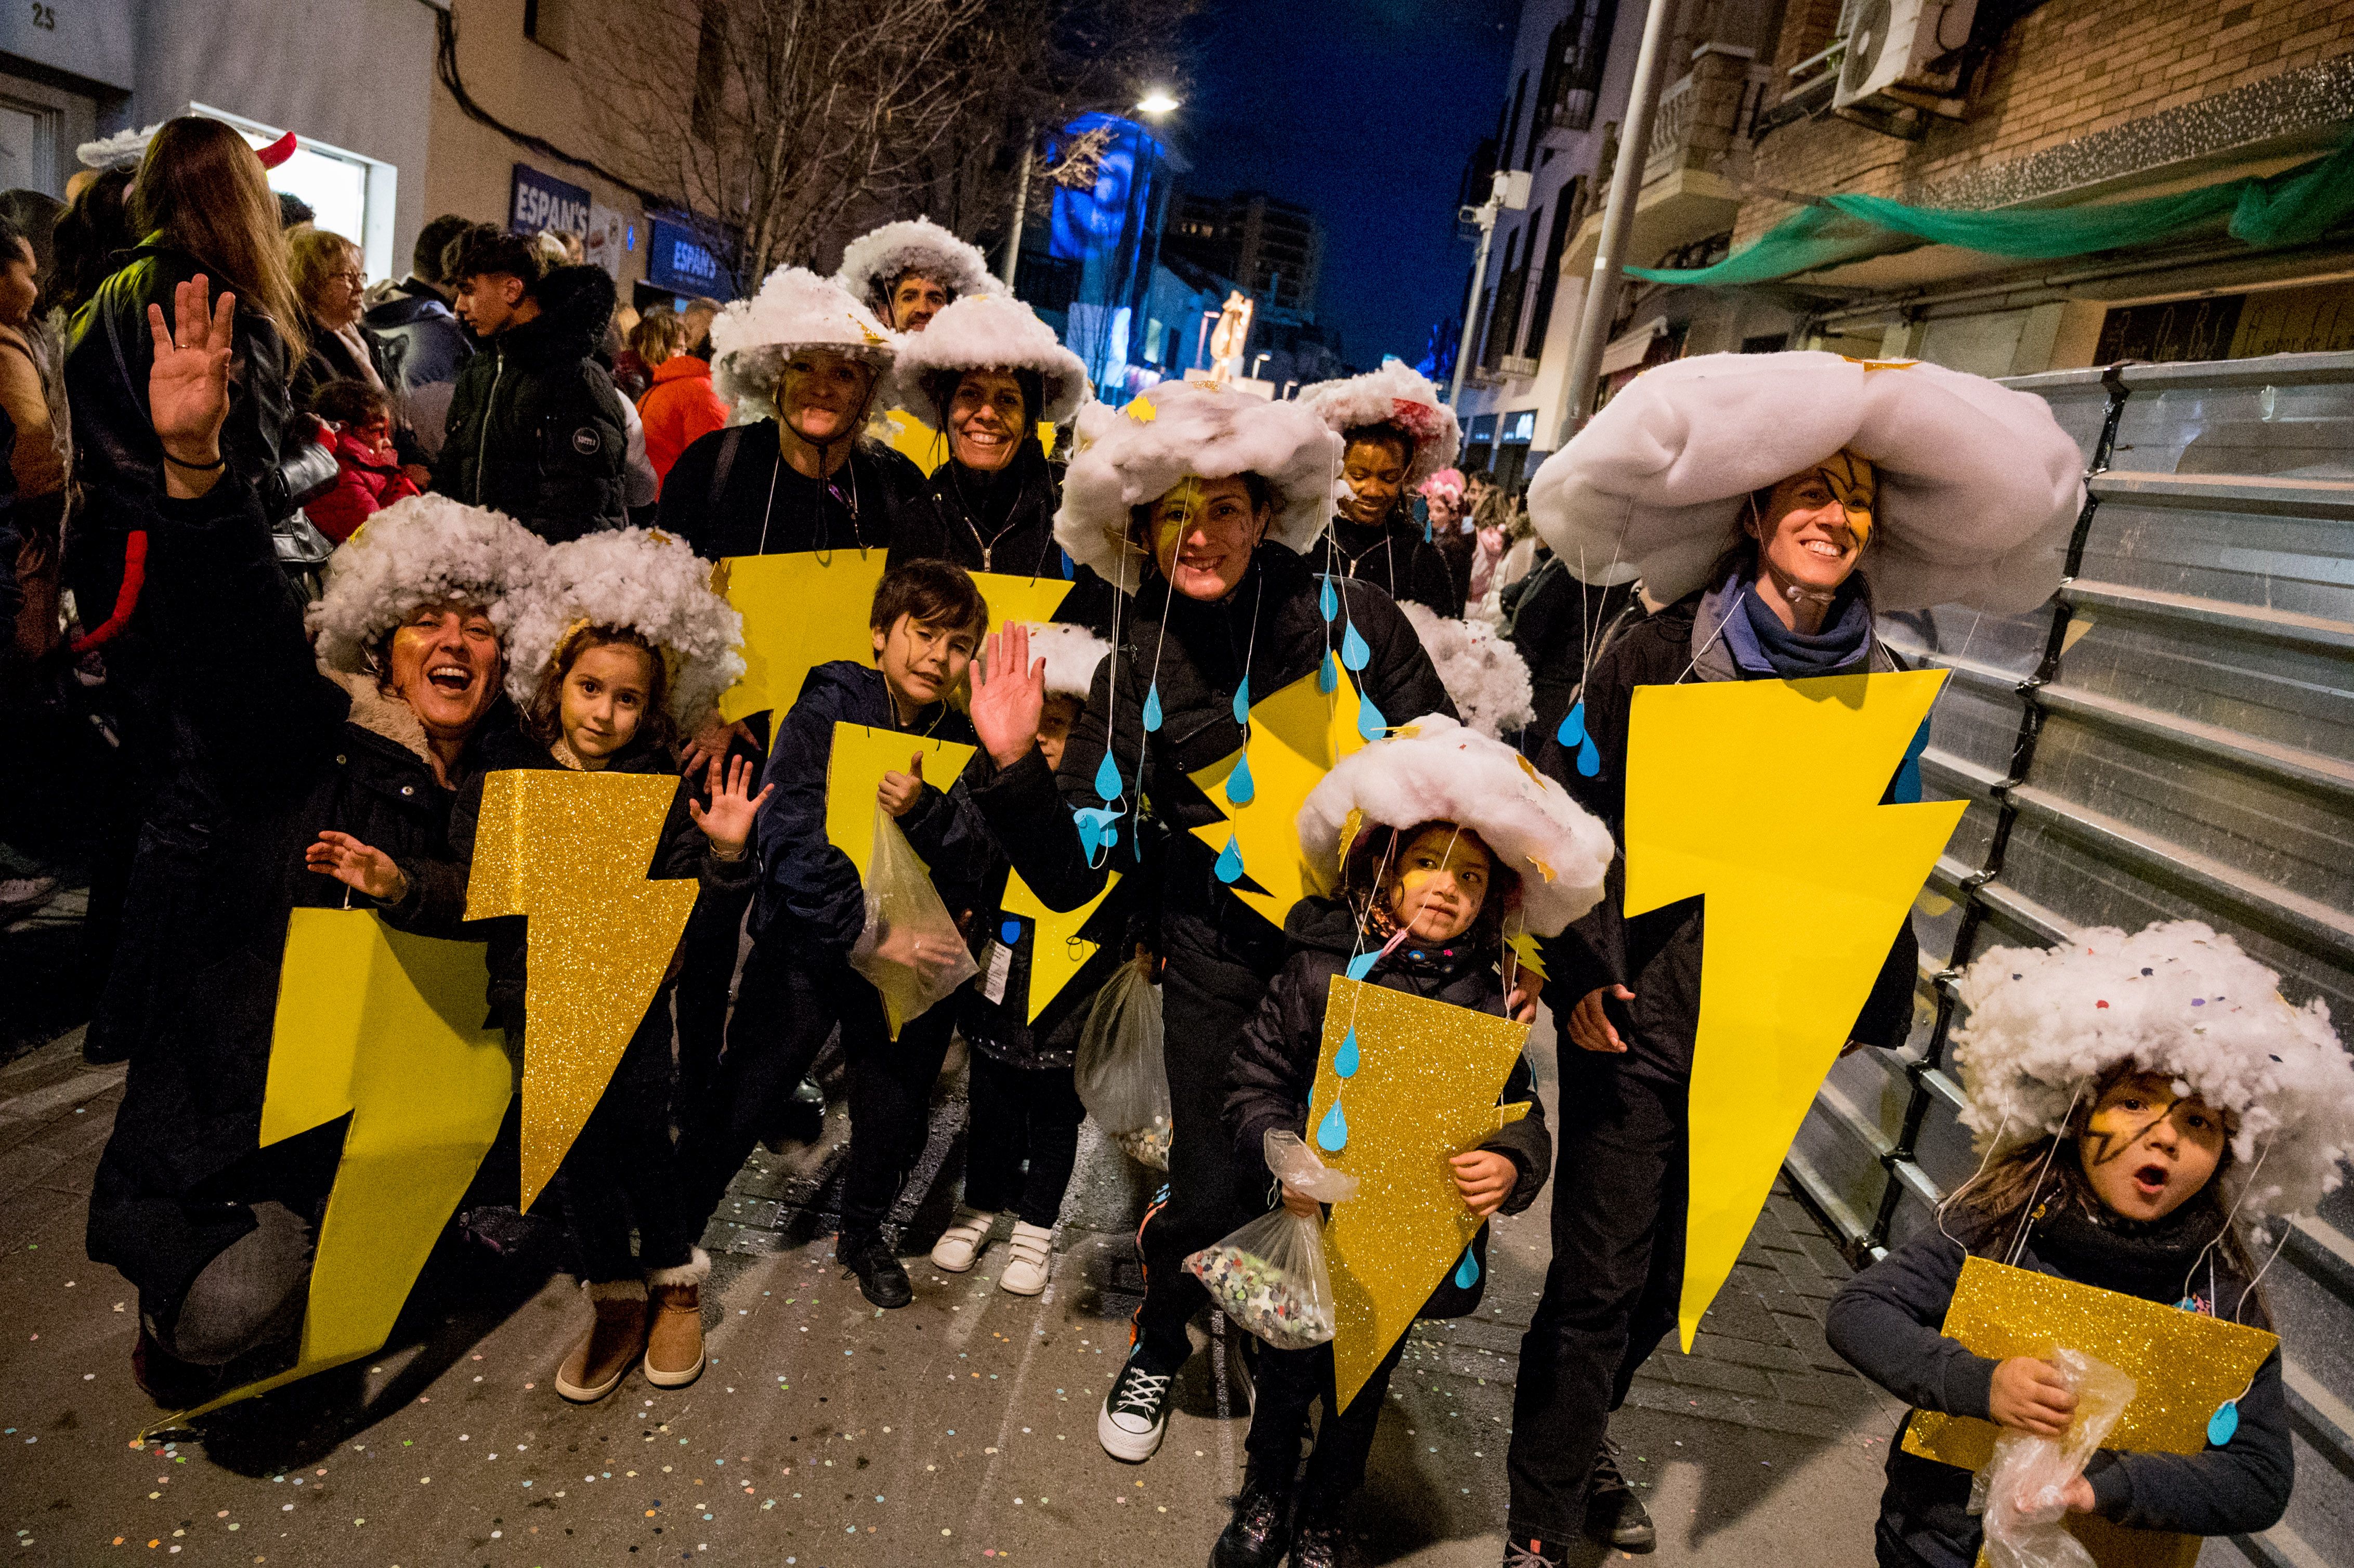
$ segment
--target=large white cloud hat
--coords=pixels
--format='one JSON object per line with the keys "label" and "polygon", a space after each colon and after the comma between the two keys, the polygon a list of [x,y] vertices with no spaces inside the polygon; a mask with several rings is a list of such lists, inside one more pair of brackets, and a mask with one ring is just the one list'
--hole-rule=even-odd
{"label": "large white cloud hat", "polygon": [[527,580],[548,545],[510,516],[431,493],[398,500],[368,517],[328,558],[323,596],[305,611],[320,661],[348,674],[366,673],[374,645],[422,606],[456,603],[491,609]]}
{"label": "large white cloud hat", "polygon": [[1455,461],[1460,449],[1460,428],[1457,413],[1441,401],[1436,386],[1426,377],[1404,363],[1391,363],[1373,372],[1311,385],[1299,392],[1299,400],[1340,434],[1363,427],[1391,423],[1405,431],[1415,445],[1402,489],[1416,492],[1426,479]]}
{"label": "large white cloud hat", "polygon": [[880,309],[890,286],[911,270],[939,283],[956,300],[977,294],[1003,292],[1003,284],[990,272],[983,252],[942,226],[922,217],[886,223],[849,242],[834,281],[868,305]]}
{"label": "large white cloud hat", "polygon": [[771,402],[784,361],[798,350],[820,348],[887,367],[898,348],[899,335],[884,325],[868,307],[839,285],[803,268],[787,266],[771,272],[753,296],[726,305],[710,324],[715,390],[733,405],[758,404],[764,412]]}
{"label": "large white cloud hat", "polygon": [[1081,359],[1059,342],[1054,331],[1026,302],[997,293],[961,296],[937,313],[923,332],[904,336],[895,364],[893,398],[899,405],[927,418],[938,417],[924,382],[932,375],[985,369],[1035,372],[1042,379],[1043,408],[1032,413],[1036,420],[1058,425],[1067,421],[1094,391]]}
{"label": "large white cloud hat", "polygon": [[509,694],[527,709],[563,645],[584,626],[634,631],[662,653],[669,674],[667,709],[683,731],[690,732],[709,716],[720,695],[743,675],[742,616],[711,588],[711,564],[698,557],[684,541],[662,531],[630,527],[592,533],[548,548],[525,585],[505,600],[494,616],[507,628]]}

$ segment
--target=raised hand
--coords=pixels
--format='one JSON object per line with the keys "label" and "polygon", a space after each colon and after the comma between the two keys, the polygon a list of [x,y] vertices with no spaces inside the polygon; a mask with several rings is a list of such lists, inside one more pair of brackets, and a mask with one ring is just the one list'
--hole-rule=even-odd
{"label": "raised hand", "polygon": [[1017,621],[986,640],[986,661],[975,661],[971,673],[971,722],[983,746],[999,768],[1012,767],[1034,747],[1044,702],[1044,660],[1030,660],[1028,629]]}
{"label": "raised hand", "polygon": [[758,810],[773,792],[774,785],[764,786],[757,796],[751,795],[752,769],[748,759],[739,757],[726,764],[723,779],[723,757],[713,754],[707,762],[706,790],[711,799],[708,808],[690,799],[688,814],[723,860],[738,859],[744,852]]}
{"label": "raised hand", "polygon": [[160,304],[150,303],[146,311],[154,349],[149,386],[149,416],[165,455],[166,493],[181,499],[204,494],[217,479],[221,462],[218,437],[228,411],[228,370],[233,337],[235,294],[223,291],[207,313],[206,299],[208,280],[201,272],[175,289],[175,321],[168,331]]}
{"label": "raised hand", "polygon": [[326,829],[305,851],[305,868],[316,874],[327,875],[387,904],[398,904],[407,895],[408,881],[389,855],[346,833]]}
{"label": "raised hand", "polygon": [[886,771],[878,788],[877,797],[881,807],[896,819],[906,816],[920,800],[924,784],[922,771],[922,755],[920,751],[911,755],[910,769],[905,773],[896,770]]}

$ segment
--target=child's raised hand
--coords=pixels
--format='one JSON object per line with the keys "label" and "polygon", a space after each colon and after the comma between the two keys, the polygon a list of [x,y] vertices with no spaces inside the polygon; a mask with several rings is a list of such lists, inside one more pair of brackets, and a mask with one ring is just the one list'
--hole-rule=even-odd
{"label": "child's raised hand", "polygon": [[1497,1212],[1518,1181],[1518,1170],[1508,1156],[1490,1150],[1475,1150],[1452,1157],[1449,1161],[1458,1191],[1469,1211],[1482,1219]]}
{"label": "child's raised hand", "polygon": [[2012,1357],[2000,1361],[1994,1373],[1989,1397],[1989,1415],[1996,1424],[2007,1428],[2046,1437],[2062,1437],[2070,1425],[2078,1401],[2060,1372],[2047,1362],[2031,1357]]}
{"label": "child's raised hand", "polygon": [[902,818],[916,806],[921,798],[923,788],[921,751],[912,754],[909,770],[904,773],[896,770],[886,771],[878,789],[877,797],[881,807],[895,818]]}
{"label": "child's raised hand", "polygon": [[706,789],[711,800],[707,808],[690,799],[689,815],[722,859],[731,860],[741,857],[758,812],[773,791],[774,785],[763,787],[756,797],[749,793],[752,775],[749,759],[739,757],[726,764],[723,780],[723,757],[713,755],[707,763]]}
{"label": "child's raised hand", "polygon": [[318,841],[305,848],[305,867],[313,873],[327,875],[387,904],[398,904],[407,895],[408,881],[389,855],[344,832],[329,830],[321,832]]}
{"label": "child's raised hand", "polygon": [[976,660],[971,667],[970,720],[982,744],[999,768],[1012,767],[1033,750],[1044,704],[1044,659],[1031,660],[1028,627],[1015,622],[986,640],[986,661]]}

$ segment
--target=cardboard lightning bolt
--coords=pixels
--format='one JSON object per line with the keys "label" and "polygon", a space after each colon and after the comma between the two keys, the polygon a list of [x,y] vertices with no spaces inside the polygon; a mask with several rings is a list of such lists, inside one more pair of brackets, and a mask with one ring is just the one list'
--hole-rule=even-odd
{"label": "cardboard lightning bolt", "polygon": [[1050,910],[1017,873],[1009,873],[1002,902],[1005,913],[1033,922],[1026,1019],[1034,1023],[1044,1008],[1073,980],[1099,949],[1099,944],[1078,935],[1119,885],[1119,874],[1108,874],[1103,890],[1077,908],[1067,911]]}
{"label": "cardboard lightning bolt", "polygon": [[[1530,1033],[1526,1025],[1339,975],[1332,977],[1308,1122],[1311,1147],[1327,1166],[1359,1177],[1358,1195],[1333,1207],[1322,1236],[1334,1291],[1337,1408],[1344,1409],[1451,1270],[1458,1268],[1482,1223],[1466,1208],[1447,1161],[1488,1141],[1501,1126],[1525,1116],[1528,1104],[1496,1104]],[[1344,1132],[1336,1150],[1323,1134],[1336,1104]],[[1353,1033],[1355,1062],[1341,1059]]]}
{"label": "cardboard lightning bolt", "polygon": [[988,605],[991,632],[1002,630],[1009,621],[1050,622],[1075,585],[1073,581],[1060,577],[1034,577],[1018,574],[976,571],[969,574]]}
{"label": "cardboard lightning bolt", "polygon": [[827,840],[849,856],[864,883],[868,874],[873,851],[876,793],[886,771],[907,771],[912,758],[920,752],[924,758],[924,782],[944,791],[953,784],[978,749],[973,746],[837,721],[829,761],[826,810]]}
{"label": "cardboard lightning bolt", "polygon": [[[2116,1450],[2194,1455],[2206,1450],[2208,1424],[2220,1406],[2241,1396],[2280,1340],[2271,1332],[1972,1255],[1967,1257],[1941,1332],[1988,1360],[2048,1356],[2057,1345],[2074,1349],[2115,1366],[2137,1381],[2137,1392],[2104,1446]],[[2070,1514],[2063,1522],[2102,1568],[2190,1568],[2200,1554],[2200,1538],[2128,1529],[2093,1514]],[[1919,1410],[1909,1423],[1902,1443],[1905,1452],[1977,1471],[1989,1462],[1999,1428],[1989,1422]]]}
{"label": "cardboard lightning bolt", "polygon": [[820,663],[844,659],[866,661],[872,657],[869,620],[874,595],[888,560],[883,547],[726,557],[715,567],[713,588],[744,616],[743,652],[746,675],[720,699],[720,715],[731,722],[755,713],[787,708],[796,700],[808,672]]}
{"label": "cardboard lightning bolt", "polygon": [[468,891],[467,919],[523,916],[527,921],[520,1207],[530,1209],[586,1122],[660,986],[699,891],[694,878],[650,880],[648,875],[679,780],[669,775],[530,769],[493,772],[484,781]]}
{"label": "cardboard lightning bolt", "polygon": [[[1222,853],[1231,842],[1240,857],[1240,874],[1230,885],[1237,897],[1280,929],[1292,906],[1310,889],[1310,874],[1298,842],[1297,815],[1309,792],[1340,759],[1367,744],[1358,731],[1359,697],[1352,676],[1341,670],[1332,693],[1322,692],[1313,673],[1252,705],[1245,748],[1188,776],[1226,817],[1189,830],[1204,842]],[[1233,775],[1246,758],[1248,788],[1240,804],[1234,800]]]}
{"label": "cardboard lightning bolt", "polygon": [[1631,917],[1696,895],[1705,899],[1702,993],[1689,1095],[1690,1195],[1680,1327],[1687,1352],[1703,1312],[1729,1276],[1808,1107],[1849,1035],[1914,898],[1964,811],[1965,801],[1879,804],[1946,676],[1937,671],[1777,681],[1716,682],[1638,688],[1632,696],[1627,774],[1625,913]]}
{"label": "cardboard lightning bolt", "polygon": [[[907,457],[928,475],[935,472],[949,457],[949,443],[938,431],[906,408],[886,409],[869,427],[870,435],[880,431],[883,443]],[[1052,423],[1040,421],[1034,429],[1044,455],[1053,456],[1058,431]]]}
{"label": "cardboard lightning bolt", "polygon": [[156,1431],[381,1350],[429,1255],[498,1133],[514,1086],[501,1033],[482,1025],[487,976],[482,945],[408,936],[365,911],[298,908],[292,912],[281,966],[259,1139],[265,1148],[350,1116],[328,1204],[320,1226],[295,1365],[157,1424]]}

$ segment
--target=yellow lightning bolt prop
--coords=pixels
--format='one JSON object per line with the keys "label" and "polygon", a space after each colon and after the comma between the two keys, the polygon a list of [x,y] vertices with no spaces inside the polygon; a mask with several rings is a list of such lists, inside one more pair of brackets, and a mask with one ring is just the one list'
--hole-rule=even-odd
{"label": "yellow lightning bolt prop", "polygon": [[[888,409],[869,423],[869,434],[915,462],[927,475],[936,472],[950,455],[949,442],[938,431],[907,409]],[[1052,457],[1058,432],[1055,425],[1041,420],[1034,429],[1044,454]]]}
{"label": "yellow lightning bolt prop", "polygon": [[829,758],[826,827],[827,840],[849,856],[864,883],[872,860],[876,792],[886,771],[907,771],[914,755],[924,756],[924,781],[944,791],[953,784],[975,753],[976,747],[838,721]]}
{"label": "yellow lightning bolt prop", "polygon": [[1051,911],[1016,873],[1010,873],[1002,900],[1004,912],[1034,922],[1026,1018],[1034,1022],[1044,1007],[1071,982],[1099,948],[1099,945],[1077,935],[1119,884],[1119,874],[1108,874],[1103,890],[1073,911]]}
{"label": "yellow lightning bolt prop", "polygon": [[[1225,820],[1193,827],[1190,831],[1205,844],[1223,853],[1231,839],[1241,855],[1241,875],[1229,885],[1243,902],[1280,928],[1292,906],[1311,889],[1310,875],[1298,843],[1297,815],[1308,793],[1338,761],[1367,744],[1357,731],[1359,695],[1351,675],[1341,670],[1333,693],[1322,692],[1315,673],[1303,677],[1252,705],[1245,748],[1188,776],[1226,815]],[[1230,796],[1230,781],[1239,761],[1248,758],[1249,799],[1237,805]]]}
{"label": "yellow lightning bolt prop", "polygon": [[1962,814],[1965,802],[1878,804],[1946,675],[1934,672],[1638,687],[1632,697],[1627,782],[1625,911],[1630,917],[1693,896],[1706,897],[1701,1004],[1689,1095],[1690,1195],[1681,1319],[1682,1345],[1689,1351],[1701,1317],[1730,1273],[1813,1097],[1844,1043],[1916,895]]}
{"label": "yellow lightning bolt prop", "polygon": [[979,571],[969,574],[989,606],[991,631],[1001,630],[1010,621],[1042,622],[1050,621],[1076,584],[1059,576],[1051,577]]}
{"label": "yellow lightning bolt prop", "polygon": [[292,915],[282,960],[260,1140],[265,1148],[350,1115],[332,1192],[319,1232],[297,1361],[292,1368],[161,1422],[158,1430],[381,1350],[429,1252],[495,1138],[513,1093],[513,1075],[500,1032],[482,1027],[486,970],[482,945],[410,937],[363,911],[297,909]]}
{"label": "yellow lightning bolt prop", "polygon": [[868,627],[874,594],[886,567],[886,552],[880,547],[727,557],[715,570],[714,586],[744,617],[745,676],[720,699],[721,715],[732,722],[752,713],[788,708],[798,696],[808,672],[817,664],[840,659],[868,660],[873,656]]}
{"label": "yellow lightning bolt prop", "polygon": [[521,1207],[530,1209],[594,1107],[661,983],[696,897],[694,879],[649,880],[648,873],[679,781],[669,775],[532,769],[495,772],[485,779],[468,893],[468,919],[521,916],[528,920],[521,1161]]}
{"label": "yellow lightning bolt prop", "polygon": [[[1447,1160],[1486,1143],[1502,1125],[1526,1115],[1526,1103],[1500,1107],[1496,1102],[1528,1037],[1528,1025],[1337,975],[1331,980],[1308,1126],[1310,1147],[1330,1166],[1359,1177],[1358,1195],[1333,1207],[1323,1242],[1334,1287],[1336,1330],[1333,1345],[1339,1408],[1344,1408],[1451,1270],[1458,1268],[1481,1223],[1465,1206]],[[1338,1150],[1320,1136],[1338,1099],[1343,1135]],[[1354,1061],[1346,1049],[1353,1030]]]}

